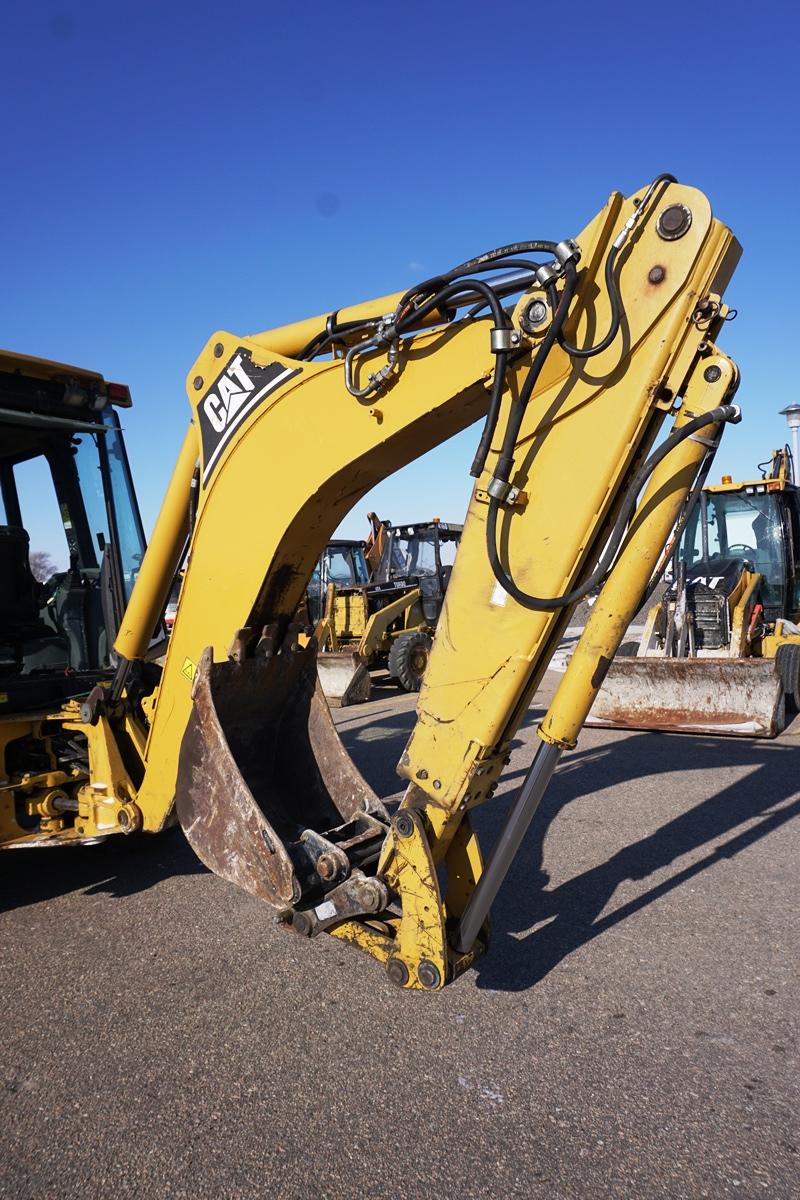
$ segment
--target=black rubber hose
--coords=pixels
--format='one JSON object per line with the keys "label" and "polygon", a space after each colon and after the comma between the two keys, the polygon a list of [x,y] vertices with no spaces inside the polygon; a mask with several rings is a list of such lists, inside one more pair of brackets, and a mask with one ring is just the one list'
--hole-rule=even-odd
{"label": "black rubber hose", "polygon": [[[496,328],[510,329],[512,324],[499,299],[489,284],[479,279],[465,279],[449,285],[438,292],[419,308],[414,310],[396,324],[397,333],[402,333],[405,327],[410,327],[426,316],[428,312],[442,306],[443,302],[465,291],[476,291],[484,297],[484,302],[490,307]],[[495,370],[489,407],[478,449],[471,468],[471,475],[476,477],[480,474],[493,437],[499,414],[507,364],[507,352],[499,351],[496,355]]]}
{"label": "black rubber hose", "polygon": [[414,298],[435,290],[469,272],[479,269],[490,269],[486,264],[495,263],[500,260],[527,253],[543,253],[556,254],[557,243],[544,240],[512,243],[487,252],[463,263],[440,275],[428,279],[408,290],[400,300],[397,311],[402,312],[403,308]]}
{"label": "black rubber hose", "polygon": [[680,429],[669,435],[647,460],[635,475],[597,568],[580,586],[561,596],[548,598],[532,596],[519,589],[500,563],[497,546],[497,519],[499,503],[495,498],[490,499],[486,530],[487,552],[494,576],[503,589],[525,608],[536,611],[547,611],[567,607],[581,599],[604,579],[612,566],[635,510],[640,491],[656,467],[680,443],[706,425],[739,418],[739,408],[734,405],[725,404],[689,421]]}
{"label": "black rubber hose", "polygon": [[511,328],[511,322],[497,295],[486,281],[475,278],[467,278],[444,286],[419,307],[399,318],[395,326],[398,334],[408,331],[420,320],[424,319],[429,313],[442,306],[450,299],[464,292],[477,292],[484,297],[490,308],[497,328]]}
{"label": "black rubber hose", "polygon": [[329,345],[333,345],[347,335],[360,330],[368,330],[375,327],[376,323],[374,318],[361,321],[352,321],[339,324],[331,324],[330,329],[325,329],[315,336],[300,352],[296,357],[301,362],[312,358],[325,351]]}
{"label": "black rubber hose", "polygon": [[[519,395],[510,412],[499,457],[493,471],[493,478],[508,483],[514,466],[514,452],[524,414],[548,355],[566,319],[575,290],[577,279],[574,263],[568,261],[565,266],[565,281],[561,296],[555,305],[551,324],[538,348]],[[553,287],[550,297],[552,305],[557,294]]]}
{"label": "black rubber hose", "polygon": [[495,371],[489,407],[480,440],[470,470],[470,475],[474,478],[478,478],[483,470],[495,431],[500,411],[508,357],[506,352],[498,352],[496,356]]}
{"label": "black rubber hose", "polygon": [[608,331],[603,339],[598,343],[591,347],[581,349],[570,344],[562,334],[559,338],[559,343],[564,351],[571,357],[579,359],[587,359],[600,353],[611,345],[617,335],[621,323],[623,310],[621,299],[614,272],[618,251],[618,247],[612,246],[606,259],[604,276],[606,289],[608,293],[611,306],[611,321]]}
{"label": "black rubber hose", "polygon": [[[303,361],[311,359],[324,352],[330,346],[348,334],[374,327],[374,318],[368,321],[348,322],[333,325],[330,329],[320,331],[297,355],[297,359]],[[486,273],[500,268],[527,270],[535,272],[541,264],[525,259],[510,259],[499,264],[490,258],[483,262],[483,257],[461,266],[467,267],[479,273]],[[462,267],[452,269],[445,275],[426,282],[406,293],[398,306],[399,311],[407,304],[408,297],[422,293],[431,285],[443,286],[457,278]],[[519,243],[537,248],[550,249],[550,243]],[[520,284],[519,288],[507,287],[502,294],[510,295],[516,290],[523,290],[524,284]],[[513,247],[505,247],[498,251],[489,252],[489,255],[510,252]],[[484,300],[476,311],[480,310],[487,306],[488,301]],[[413,315],[418,321],[421,309],[416,309]],[[426,305],[426,314],[432,310]]]}
{"label": "black rubber hose", "polygon": [[[611,322],[608,331],[603,339],[593,346],[580,349],[568,343],[565,338],[560,337],[559,342],[564,351],[574,358],[587,359],[600,353],[611,345],[618,333],[624,310],[615,274],[616,260],[623,243],[613,244],[606,259],[604,275],[605,284],[611,306]],[[635,211],[643,212],[658,185],[664,183],[674,183],[678,181],[672,174],[662,173],[653,180]]]}

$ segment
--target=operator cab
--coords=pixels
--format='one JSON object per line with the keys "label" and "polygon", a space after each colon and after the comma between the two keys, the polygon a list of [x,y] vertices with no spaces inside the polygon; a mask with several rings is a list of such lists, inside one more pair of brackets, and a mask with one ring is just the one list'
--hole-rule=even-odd
{"label": "operator cab", "polygon": [[83,695],[114,670],[112,645],[146,548],[117,410],[131,405],[128,387],[107,383],[100,375],[70,366],[0,351],[0,712],[26,711],[56,705],[73,696]]}
{"label": "operator cab", "polygon": [[325,606],[326,591],[329,583],[334,583],[338,589],[365,586],[369,581],[369,572],[365,557],[363,541],[336,539],[329,542],[315,567],[307,588],[307,596],[310,621],[315,625],[320,619]]}
{"label": "operator cab", "polygon": [[421,592],[422,607],[427,620],[433,624],[437,621],[449,580],[462,532],[464,526],[435,520],[429,522],[388,526],[386,530],[384,549],[374,578],[379,582],[418,586]]}
{"label": "operator cab", "polygon": [[685,585],[690,609],[694,612],[699,648],[713,649],[726,644],[728,632],[724,627],[728,606],[726,602],[734,593],[745,571],[760,573],[759,597],[765,622],[770,623],[782,618],[795,619],[800,609],[800,573],[798,559],[800,548],[800,512],[797,487],[786,479],[766,476],[762,481],[736,484],[729,482],[704,490],[679,543],[675,586],[678,590]]}

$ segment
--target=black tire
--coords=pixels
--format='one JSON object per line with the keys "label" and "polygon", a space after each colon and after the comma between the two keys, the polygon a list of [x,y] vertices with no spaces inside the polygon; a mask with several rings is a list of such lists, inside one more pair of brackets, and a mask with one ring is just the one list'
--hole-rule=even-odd
{"label": "black tire", "polygon": [[800,711],[800,645],[792,644],[786,644],[778,648],[776,656],[778,670],[783,687],[787,703],[792,706],[795,711]]}
{"label": "black tire", "polygon": [[414,631],[409,633],[400,635],[394,639],[388,657],[388,674],[395,678],[406,691],[412,692],[419,691],[428,663],[432,642],[428,635],[420,631]]}

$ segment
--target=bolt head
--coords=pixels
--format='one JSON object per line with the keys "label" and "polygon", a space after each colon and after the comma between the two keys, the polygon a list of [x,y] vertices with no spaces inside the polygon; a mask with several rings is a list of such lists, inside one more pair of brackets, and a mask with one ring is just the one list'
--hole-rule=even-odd
{"label": "bolt head", "polygon": [[407,838],[413,835],[414,829],[414,824],[410,815],[406,812],[401,811],[397,813],[394,819],[394,827],[398,836],[402,838]]}
{"label": "bolt head", "polygon": [[666,276],[666,271],[664,267],[657,264],[656,266],[652,267],[648,274],[648,281],[652,284],[656,285],[662,283]]}
{"label": "bolt head", "polygon": [[676,240],[685,235],[692,223],[692,212],[685,204],[677,203],[668,206],[659,214],[656,224],[656,231],[663,240]]}
{"label": "bolt head", "polygon": [[223,355],[224,348],[222,343],[219,342],[215,344],[213,352],[215,357],[219,358]]}
{"label": "bolt head", "polygon": [[387,961],[387,974],[390,981],[397,986],[403,987],[408,983],[409,977],[409,972],[405,963],[400,958],[392,957]]}
{"label": "bolt head", "polygon": [[360,902],[365,910],[371,912],[375,912],[379,909],[381,902],[381,894],[379,889],[375,884],[371,883],[364,883],[358,890],[358,897]]}
{"label": "bolt head", "polygon": [[417,976],[420,983],[425,989],[435,989],[441,985],[441,975],[439,970],[436,965],[428,960],[421,960],[417,968]]}
{"label": "bolt head", "polygon": [[720,367],[715,365],[711,365],[705,369],[703,377],[706,382],[713,383],[717,382],[720,378],[722,374],[722,371]]}
{"label": "bolt head", "polygon": [[548,307],[544,300],[536,299],[529,303],[523,312],[522,319],[523,327],[530,331],[532,331],[545,322],[548,316]]}
{"label": "bolt head", "polygon": [[329,854],[324,853],[317,859],[316,866],[316,871],[320,878],[327,881],[335,877],[337,870],[337,865],[333,857]]}
{"label": "bolt head", "polygon": [[199,375],[194,377],[193,381],[193,385],[194,389],[199,391],[203,386],[203,377]]}

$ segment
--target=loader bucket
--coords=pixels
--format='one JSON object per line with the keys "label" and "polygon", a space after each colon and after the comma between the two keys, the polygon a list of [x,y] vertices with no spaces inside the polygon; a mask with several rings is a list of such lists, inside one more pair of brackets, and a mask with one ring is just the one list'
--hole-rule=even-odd
{"label": "loader bucket", "polygon": [[314,644],[265,657],[215,663],[209,648],[202,655],[193,686],[193,710],[182,741],[176,789],[176,809],[186,837],[203,863],[211,870],[283,911],[299,901],[314,867],[309,867],[309,848],[319,844],[319,835],[382,840],[388,820],[384,807],[352,763],[333,726],[328,706],[316,679],[315,648]]}
{"label": "loader bucket", "polygon": [[775,737],[785,726],[785,703],[783,690],[774,659],[650,658],[617,658],[609,670],[585,724],[592,726],[614,726],[702,734],[718,734],[753,737]]}
{"label": "loader bucket", "polygon": [[356,652],[343,651],[339,652],[320,653],[316,661],[320,684],[330,707],[343,707],[368,701],[371,693],[371,679],[367,667]]}

